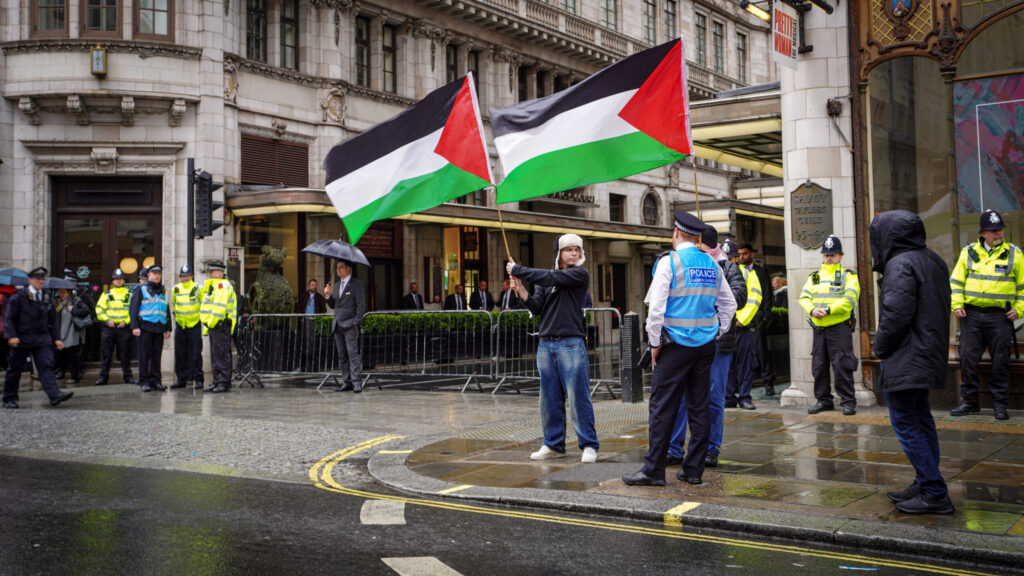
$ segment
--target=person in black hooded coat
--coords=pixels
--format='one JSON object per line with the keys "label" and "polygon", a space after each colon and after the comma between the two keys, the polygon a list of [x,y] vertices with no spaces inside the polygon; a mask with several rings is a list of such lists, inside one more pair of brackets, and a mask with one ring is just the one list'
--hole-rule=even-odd
{"label": "person in black hooded coat", "polygon": [[954,508],[939,469],[939,444],[929,402],[929,389],[945,387],[949,344],[951,294],[948,280],[949,272],[946,263],[934,252],[927,248],[924,224],[917,215],[907,211],[897,210],[876,215],[870,226],[870,240],[874,271],[882,274],[879,284],[880,310],[873,351],[882,362],[878,383],[885,396],[893,429],[916,473],[915,483],[903,490],[887,493],[899,511],[907,513],[954,513]]}

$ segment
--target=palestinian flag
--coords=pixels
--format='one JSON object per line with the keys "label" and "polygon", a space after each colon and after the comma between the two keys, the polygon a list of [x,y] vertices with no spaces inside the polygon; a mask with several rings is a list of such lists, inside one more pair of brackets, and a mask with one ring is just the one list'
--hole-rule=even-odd
{"label": "palestinian flag", "polygon": [[326,191],[345,226],[351,243],[355,244],[374,221],[425,210],[484,187],[490,186],[493,181],[485,145],[483,127],[472,76],[468,75],[431,93],[415,105],[392,119],[333,147],[325,159]]}
{"label": "palestinian flag", "polygon": [[505,203],[536,197],[598,182],[611,181],[668,164],[692,154],[683,42],[681,38],[625,58],[568,89],[546,97],[521,103],[513,107],[492,110],[492,126],[495,143],[506,177],[497,188],[497,202]]}

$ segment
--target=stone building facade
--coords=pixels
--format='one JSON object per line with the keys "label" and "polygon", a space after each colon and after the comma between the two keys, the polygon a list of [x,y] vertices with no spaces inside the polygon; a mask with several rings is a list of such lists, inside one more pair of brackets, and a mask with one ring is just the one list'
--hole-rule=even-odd
{"label": "stone building facade", "polygon": [[[103,288],[115,266],[130,272],[154,261],[163,264],[169,284],[188,254],[186,158],[227,185],[214,198],[226,201],[223,228],[195,244],[195,260],[230,259],[232,275],[244,288],[257,269],[260,246],[272,245],[289,249],[282,273],[298,292],[309,277],[322,280],[332,272],[321,259],[299,255],[300,248],[317,239],[343,234],[324,191],[323,159],[333,145],[397,114],[434,89],[472,70],[487,125],[488,110],[562,90],[622,57],[680,35],[685,38],[690,95],[696,101],[719,92],[775,80],[768,54],[768,27],[727,0],[406,0],[373,2],[337,0],[0,0],[0,265],[79,269],[83,280]],[[672,210],[695,201],[692,164],[684,162],[629,178],[503,208],[512,256],[538,266],[550,265],[552,239],[563,228],[585,233],[595,304],[640,311],[651,264],[668,236]],[[428,296],[450,292],[456,283],[487,279],[497,292],[506,255],[491,190],[483,190],[424,214],[378,223],[361,242],[373,265],[356,271],[368,284],[373,309],[396,308],[409,282],[417,281]],[[696,158],[701,200],[729,200],[746,193],[755,204],[777,202],[776,181],[758,179],[757,166]],[[778,246],[774,267],[781,268],[781,222],[745,224],[757,244]],[[736,212],[726,211],[720,222],[726,232],[738,233]]]}

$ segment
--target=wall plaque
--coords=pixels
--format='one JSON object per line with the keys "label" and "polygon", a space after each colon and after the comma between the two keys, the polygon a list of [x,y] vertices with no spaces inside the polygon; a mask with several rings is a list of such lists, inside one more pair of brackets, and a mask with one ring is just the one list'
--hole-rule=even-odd
{"label": "wall plaque", "polygon": [[821,246],[826,237],[833,232],[833,214],[832,191],[809,181],[791,192],[790,211],[792,241],[805,249],[812,249]]}

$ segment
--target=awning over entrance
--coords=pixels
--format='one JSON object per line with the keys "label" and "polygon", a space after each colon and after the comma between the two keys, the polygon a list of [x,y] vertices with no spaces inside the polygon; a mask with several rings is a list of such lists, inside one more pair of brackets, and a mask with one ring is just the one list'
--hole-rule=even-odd
{"label": "awning over entrance", "polygon": [[715,98],[691,103],[691,129],[697,157],[703,158],[781,178],[783,173],[781,122],[781,95],[777,87],[769,85],[770,90],[740,95]]}
{"label": "awning over entrance", "polygon": [[[510,210],[502,210],[501,215],[506,230],[552,233],[561,234],[572,232],[586,238],[599,238],[640,242],[670,243],[671,228],[591,220],[558,215]],[[254,191],[229,190],[226,196],[226,207],[236,217],[298,212],[311,213],[337,213],[322,189],[304,188],[278,188]],[[490,228],[498,228],[498,212],[492,208],[454,204],[445,204],[423,212],[395,217],[410,223],[433,223],[454,226],[474,226]]]}

